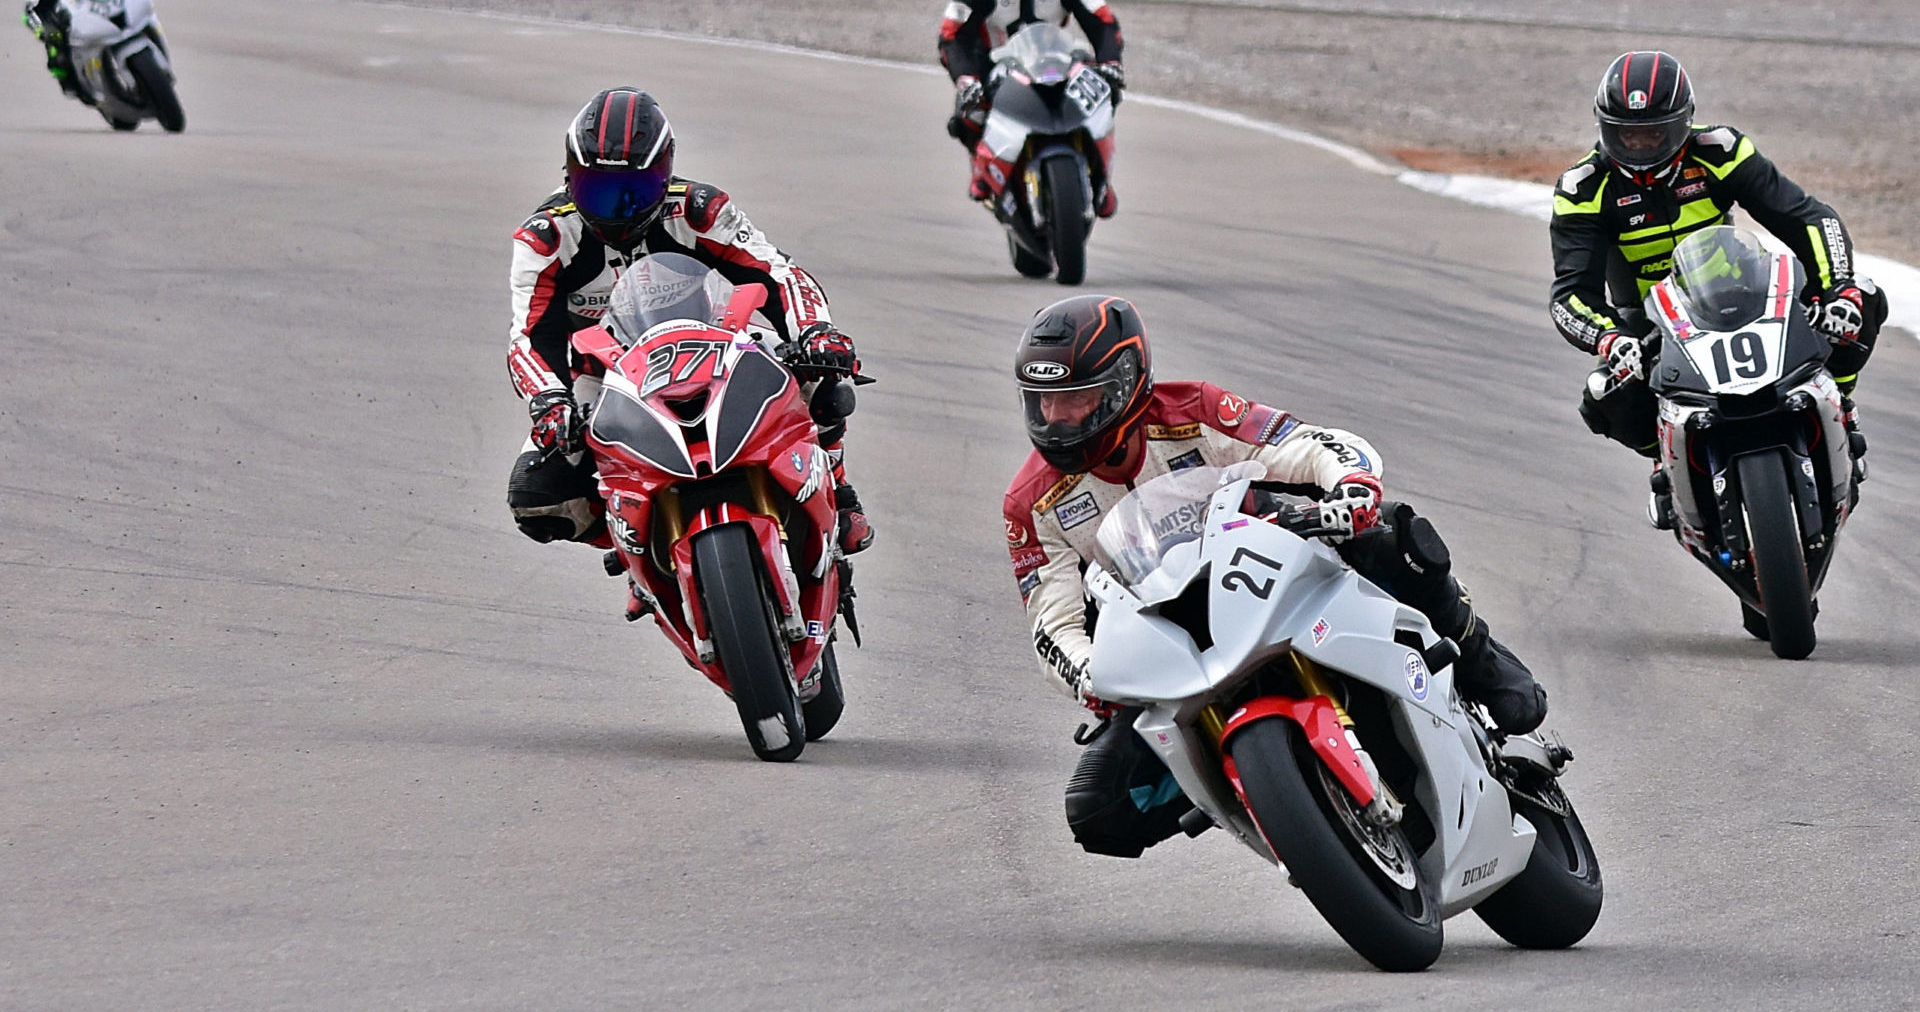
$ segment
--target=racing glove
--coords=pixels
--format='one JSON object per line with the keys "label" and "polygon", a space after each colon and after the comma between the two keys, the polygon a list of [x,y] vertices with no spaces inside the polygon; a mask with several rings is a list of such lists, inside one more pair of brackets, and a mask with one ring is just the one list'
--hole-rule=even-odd
{"label": "racing glove", "polygon": [[1817,304],[1809,308],[1812,326],[1836,346],[1857,345],[1864,325],[1866,296],[1859,286],[1850,281],[1840,281],[1821,295]]}
{"label": "racing glove", "polygon": [[583,436],[586,422],[583,413],[569,390],[551,390],[534,395],[527,404],[532,421],[531,440],[546,455],[575,453],[584,448]]}
{"label": "racing glove", "polygon": [[1125,88],[1125,74],[1121,63],[1116,60],[1097,64],[1093,68],[1110,86],[1112,104],[1116,109],[1121,102],[1123,89]]}
{"label": "racing glove", "polygon": [[1353,472],[1340,480],[1319,506],[1319,525],[1328,531],[1320,536],[1328,542],[1338,544],[1373,527],[1378,523],[1382,489],[1378,479],[1366,472]]}
{"label": "racing glove", "polygon": [[797,340],[782,345],[779,350],[780,358],[802,383],[839,375],[858,375],[860,364],[851,340],[828,323],[816,323],[803,330]]}
{"label": "racing glove", "polygon": [[980,79],[972,75],[963,75],[955,81],[954,116],[978,125],[983,123],[985,118],[985,89]]}
{"label": "racing glove", "polygon": [[1598,354],[1605,364],[1615,386],[1634,380],[1643,380],[1645,376],[1645,365],[1642,342],[1637,338],[1614,331],[1608,331],[1602,335],[1596,345]]}

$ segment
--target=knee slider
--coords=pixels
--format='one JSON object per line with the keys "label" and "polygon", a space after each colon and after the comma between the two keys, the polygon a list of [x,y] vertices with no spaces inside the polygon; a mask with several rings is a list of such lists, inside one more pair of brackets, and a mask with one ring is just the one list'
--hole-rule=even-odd
{"label": "knee slider", "polygon": [[516,524],[523,534],[537,542],[548,543],[557,540],[592,541],[605,529],[604,505],[599,499],[591,461],[586,459],[578,466],[570,464],[563,458],[544,458],[536,450],[520,454],[515,462],[509,478],[508,503]]}

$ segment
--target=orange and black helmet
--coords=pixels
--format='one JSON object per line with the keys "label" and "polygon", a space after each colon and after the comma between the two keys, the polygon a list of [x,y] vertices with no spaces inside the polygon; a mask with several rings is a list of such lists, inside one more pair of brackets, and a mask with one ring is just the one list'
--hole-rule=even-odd
{"label": "orange and black helmet", "polygon": [[[1152,384],[1151,359],[1143,323],[1132,302],[1113,296],[1082,295],[1060,301],[1039,311],[1020,339],[1014,365],[1028,434],[1035,448],[1049,464],[1066,473],[1086,472],[1120,455],[1150,404]],[[1061,412],[1062,395],[1083,394],[1084,404],[1077,410]]]}
{"label": "orange and black helmet", "polygon": [[602,241],[623,252],[633,252],[662,211],[673,172],[674,140],[669,122],[651,95],[625,86],[603,91],[581,108],[568,128],[566,169],[568,194],[588,227]]}

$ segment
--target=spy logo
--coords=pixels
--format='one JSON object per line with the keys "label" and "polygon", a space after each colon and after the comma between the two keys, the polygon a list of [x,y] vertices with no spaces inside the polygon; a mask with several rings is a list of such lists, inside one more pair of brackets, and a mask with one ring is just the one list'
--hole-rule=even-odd
{"label": "spy logo", "polygon": [[1236,426],[1246,417],[1250,410],[1250,402],[1231,393],[1223,392],[1219,401],[1217,415],[1223,427],[1231,428]]}
{"label": "spy logo", "polygon": [[1643,213],[1634,215],[1629,218],[1629,227],[1635,227],[1639,226],[1645,222],[1649,215]]}

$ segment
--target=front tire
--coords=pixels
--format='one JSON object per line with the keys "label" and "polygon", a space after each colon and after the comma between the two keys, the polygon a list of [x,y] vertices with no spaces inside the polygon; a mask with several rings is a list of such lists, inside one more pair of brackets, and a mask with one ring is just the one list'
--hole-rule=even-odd
{"label": "front tire", "polygon": [[1254,721],[1234,734],[1230,750],[1248,808],[1266,840],[1322,916],[1355,951],[1381,969],[1395,972],[1424,970],[1438,958],[1444,940],[1439,909],[1412,848],[1400,828],[1364,830],[1365,838],[1356,835],[1357,808],[1309,747],[1300,728],[1288,719],[1277,717]]}
{"label": "front tire", "polygon": [[1573,946],[1587,935],[1600,915],[1604,891],[1598,861],[1580,820],[1556,782],[1547,783],[1548,797],[1566,812],[1563,816],[1522,795],[1510,794],[1515,812],[1526,817],[1537,833],[1528,863],[1519,875],[1474,907],[1476,915],[1501,937],[1517,947],[1532,949],[1559,949]]}
{"label": "front tire", "polygon": [[1795,506],[1781,454],[1771,452],[1746,455],[1736,461],[1756,582],[1762,602],[1772,650],[1779,658],[1800,660],[1811,654],[1816,644],[1812,600]]}
{"label": "front tire", "polygon": [[760,759],[776,762],[792,761],[801,754],[807,738],[789,654],[760,570],[759,553],[750,528],[742,524],[725,524],[697,533],[693,543],[693,566],[700,596],[721,671],[726,675],[737,710],[750,745]]}
{"label": "front tire", "polygon": [[1047,237],[1054,261],[1056,282],[1063,285],[1079,285],[1084,279],[1086,266],[1087,216],[1086,179],[1076,160],[1065,157],[1053,157],[1042,163],[1043,189],[1047,198]]}
{"label": "front tire", "polygon": [[185,125],[185,116],[170,74],[160,66],[158,58],[151,49],[143,49],[127,58],[127,68],[138,84],[140,90],[164,130],[173,133],[181,132]]}

